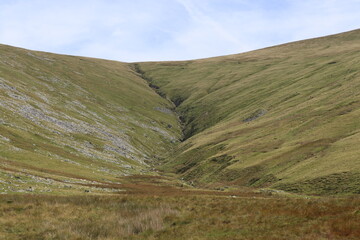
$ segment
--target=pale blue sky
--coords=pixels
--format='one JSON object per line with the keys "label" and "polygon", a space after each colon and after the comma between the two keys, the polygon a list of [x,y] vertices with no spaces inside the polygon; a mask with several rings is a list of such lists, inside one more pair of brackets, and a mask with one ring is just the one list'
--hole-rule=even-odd
{"label": "pale blue sky", "polygon": [[360,28],[360,0],[116,0],[0,0],[0,43],[37,50],[66,54],[86,56],[126,61],[175,60],[192,59],[238,53],[297,40],[327,35]]}

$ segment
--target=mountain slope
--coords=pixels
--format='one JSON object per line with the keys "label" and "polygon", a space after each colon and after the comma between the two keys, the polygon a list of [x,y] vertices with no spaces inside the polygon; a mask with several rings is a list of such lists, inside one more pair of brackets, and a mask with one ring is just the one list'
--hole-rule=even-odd
{"label": "mountain slope", "polygon": [[148,163],[160,157],[173,147],[181,136],[181,132],[177,117],[172,111],[172,104],[155,93],[141,77],[126,63],[80,57],[66,56],[32,51],[0,45],[0,179],[1,183],[0,192],[33,191],[58,191],[67,187],[76,188],[73,183],[83,184],[105,182],[118,182],[117,177],[132,174],[137,174],[149,171]]}
{"label": "mountain slope", "polygon": [[360,193],[360,75],[360,30],[287,44],[241,54],[192,61],[166,62],[127,63],[38,52],[0,45],[0,193],[32,191],[39,192],[111,191],[111,184],[117,184],[124,180],[122,176],[138,174],[157,174],[153,165],[166,173],[170,172],[195,185],[212,187],[224,185],[267,187],[302,193]]}
{"label": "mountain slope", "polygon": [[162,166],[163,171],[172,171],[182,175],[184,179],[203,185],[216,182],[224,182],[228,184],[259,186],[269,186],[290,191],[312,193],[360,193],[360,105],[360,29],[349,32],[326,37],[296,42],[236,55],[191,61],[175,62],[154,62],[138,64],[145,77],[165,95],[177,105],[176,109],[184,123],[185,140]]}

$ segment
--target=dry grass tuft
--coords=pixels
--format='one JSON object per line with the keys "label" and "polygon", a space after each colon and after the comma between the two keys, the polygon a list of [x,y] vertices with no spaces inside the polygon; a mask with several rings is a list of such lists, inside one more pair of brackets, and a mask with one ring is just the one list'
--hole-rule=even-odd
{"label": "dry grass tuft", "polygon": [[82,197],[56,197],[34,196],[12,196],[1,199],[0,233],[6,235],[5,239],[116,239],[146,232],[158,231],[164,228],[164,218],[169,216],[176,215],[177,212],[171,208],[168,204],[152,202],[140,202],[135,199],[124,197],[98,197],[94,196]]}

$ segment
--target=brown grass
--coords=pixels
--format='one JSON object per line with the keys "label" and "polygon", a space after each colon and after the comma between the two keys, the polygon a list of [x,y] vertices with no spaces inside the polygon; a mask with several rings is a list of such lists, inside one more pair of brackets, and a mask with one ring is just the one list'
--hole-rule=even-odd
{"label": "brown grass", "polygon": [[148,231],[159,231],[164,227],[163,220],[165,217],[175,215],[176,211],[172,209],[165,203],[147,202],[125,197],[109,197],[89,196],[59,197],[22,195],[4,196],[1,198],[0,231],[0,239],[117,239],[131,235],[138,234]]}
{"label": "brown grass", "polygon": [[167,178],[147,176],[134,176],[122,179],[127,182],[128,191],[122,195],[96,196],[97,195],[67,196],[23,195],[0,195],[0,239],[126,239],[305,239],[360,239],[360,200],[357,196],[344,198],[320,197],[304,197],[292,195],[288,196],[265,193],[257,193],[248,189],[241,189],[230,191],[197,190],[186,187],[177,187]]}

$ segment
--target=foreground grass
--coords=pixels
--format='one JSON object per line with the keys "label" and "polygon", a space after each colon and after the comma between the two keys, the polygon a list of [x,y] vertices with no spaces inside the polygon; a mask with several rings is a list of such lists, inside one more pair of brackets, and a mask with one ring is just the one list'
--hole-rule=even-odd
{"label": "foreground grass", "polygon": [[20,195],[6,196],[1,198],[0,233],[0,239],[117,239],[142,232],[159,230],[163,228],[163,218],[173,215],[177,212],[164,203],[158,203],[154,201],[148,202],[126,197],[109,197],[87,196],[57,197]]}
{"label": "foreground grass", "polygon": [[170,239],[360,239],[360,198],[314,198],[314,199],[259,195],[255,197],[253,195],[237,197],[229,195],[187,194],[181,194],[175,195],[130,194],[114,196],[55,196],[33,195],[4,195],[0,197],[0,239]]}

